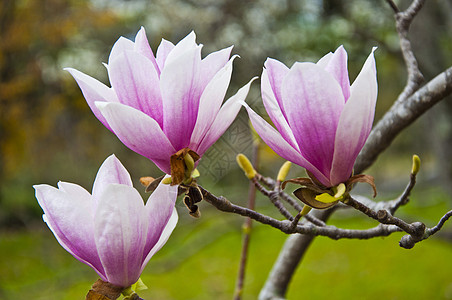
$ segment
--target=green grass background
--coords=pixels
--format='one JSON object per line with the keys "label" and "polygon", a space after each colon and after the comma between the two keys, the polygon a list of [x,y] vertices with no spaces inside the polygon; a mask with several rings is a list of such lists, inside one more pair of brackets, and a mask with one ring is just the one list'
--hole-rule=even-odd
{"label": "green grass background", "polygon": [[[399,248],[398,241],[403,234],[397,233],[389,237],[372,239],[365,241],[344,239],[337,241],[322,237],[315,240],[293,278],[287,299],[452,299],[452,244],[443,237],[435,237],[420,243],[410,250]],[[168,243],[149,263],[142,277],[149,289],[139,293],[145,299],[232,299],[241,248],[241,217],[219,213],[204,203],[202,207],[203,216],[197,220],[190,218],[183,206],[178,205],[180,221]],[[83,299],[92,284],[97,278],[95,272],[75,259],[62,249],[44,223],[34,223],[32,228],[27,231],[2,232],[0,242],[0,299]],[[254,223],[243,299],[256,299],[259,292],[285,239],[286,235],[270,227]],[[397,214],[409,220],[421,215],[421,220],[432,226],[446,210],[450,209],[450,204],[439,191],[421,191]],[[339,227],[364,228],[374,226],[374,222],[354,212],[343,211],[336,214],[329,223]],[[428,193],[431,197],[428,203],[422,202],[421,198]],[[274,209],[264,205],[257,209],[268,212]],[[444,232],[450,232],[452,225],[447,223]]]}

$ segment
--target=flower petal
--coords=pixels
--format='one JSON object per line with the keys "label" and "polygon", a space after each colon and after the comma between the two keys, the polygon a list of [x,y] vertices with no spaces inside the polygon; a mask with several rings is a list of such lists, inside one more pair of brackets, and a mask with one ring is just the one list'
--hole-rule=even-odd
{"label": "flower petal", "polygon": [[148,220],[142,199],[137,190],[129,186],[116,184],[112,184],[100,195],[98,207],[95,216],[95,239],[100,259],[104,268],[107,281],[118,286],[127,287],[136,282],[140,276],[142,257],[147,235],[148,225]]}
{"label": "flower petal", "polygon": [[166,59],[165,64],[171,63],[172,62],[176,60],[181,56],[185,55],[185,53],[193,50],[199,47],[201,47],[196,44],[196,35],[194,31],[193,31],[188,34],[188,35],[178,42],[168,55]]}
{"label": "flower petal", "polygon": [[114,90],[108,87],[99,81],[75,69],[71,68],[65,68],[73,77],[76,81],[82,91],[83,95],[92,111],[101,123],[111,131],[110,127],[98,109],[93,103],[97,101],[104,102],[118,102],[117,96]]}
{"label": "flower petal", "polygon": [[330,182],[319,170],[308,161],[296,150],[284,139],[278,131],[277,131],[261,117],[252,110],[246,103],[242,103],[245,107],[247,111],[252,124],[254,128],[258,134],[268,146],[280,156],[285,159],[290,161],[310,171],[323,184]]}
{"label": "flower petal", "polygon": [[114,154],[108,157],[103,163],[99,169],[94,182],[92,195],[94,199],[98,199],[99,197],[110,184],[123,184],[129,186],[133,186],[131,178],[128,172],[121,162],[117,159]]}
{"label": "flower petal", "polygon": [[168,221],[165,227],[160,235],[159,239],[155,245],[153,247],[144,260],[142,265],[141,272],[143,272],[143,270],[148,262],[152,257],[152,256],[160,250],[167,241],[177,224],[178,220],[178,215],[175,207],[173,210],[171,216]]}
{"label": "flower petal", "polygon": [[[267,59],[264,65],[265,67],[267,77],[274,95],[283,115],[287,120],[287,118],[282,101],[282,84],[285,77],[289,73],[289,68],[282,63],[275,59],[267,58]],[[271,94],[269,89],[266,86],[264,91],[263,87],[262,90],[263,98],[265,94]]]}
{"label": "flower petal", "polygon": [[[147,219],[149,220],[149,228],[147,236],[146,243],[143,254],[144,265],[150,258],[149,253],[161,239],[163,234],[166,233],[165,241],[167,240],[172,230],[169,232],[164,232],[165,229],[175,209],[175,204],[177,196],[178,187],[160,183],[156,189],[149,198],[146,204]],[[176,224],[177,222],[177,211],[176,213]]]}
{"label": "flower petal", "polygon": [[154,67],[157,72],[159,76],[160,74],[160,70],[149,43],[146,34],[144,27],[141,27],[137,34],[135,38],[135,42],[134,49],[137,52],[141,54],[150,60],[154,66]]}
{"label": "flower petal", "polygon": [[297,141],[301,153],[306,159],[326,176],[328,177],[330,173],[334,150],[334,142],[337,125],[344,104],[344,100],[341,88],[335,79],[327,72],[315,64],[311,63],[295,63],[285,78],[282,88],[283,105],[286,112],[289,125]]}
{"label": "flower petal", "polygon": [[221,108],[206,134],[200,143],[196,144],[192,142],[189,147],[201,156],[203,155],[208,148],[214,144],[227,129],[231,124],[234,120],[238,113],[241,107],[241,102],[243,102],[248,94],[251,83],[258,77],[254,77],[234,95],[228,99],[225,103]]}
{"label": "flower petal", "polygon": [[325,69],[329,62],[333,54],[334,53],[330,52],[328,53],[321,58],[319,60],[316,64],[321,67]]}
{"label": "flower petal", "polygon": [[200,95],[200,91],[197,85],[201,58],[200,47],[193,48],[171,60],[169,58],[178,45],[169,55],[161,74],[160,81],[160,85],[163,102],[163,130],[175,149],[179,150],[189,145],[190,139],[196,120],[198,112]]}
{"label": "flower petal", "polygon": [[94,222],[92,212],[92,205],[91,196],[86,190],[79,186],[68,183],[59,183],[60,189],[57,189],[48,185],[37,185],[33,186],[36,192],[36,197],[44,212],[44,220],[51,230],[62,247],[71,254],[78,260],[88,265],[96,271],[102,279],[106,279],[102,265],[97,253],[97,250],[94,239]]}
{"label": "flower petal", "polygon": [[374,48],[365,63],[360,73],[354,82],[351,88],[351,95],[345,106],[340,118],[336,134],[334,158],[330,177],[333,185],[346,181],[351,175],[354,163],[358,154],[364,145],[370,132],[374,117],[377,94],[377,83],[375,61],[373,53],[376,49]]}
{"label": "flower petal", "polygon": [[163,69],[165,65],[165,62],[168,55],[173,49],[175,46],[174,44],[169,41],[162,39],[162,40],[157,50],[156,56],[156,60],[158,64],[160,70],[164,70]]}
{"label": "flower petal", "polygon": [[134,42],[126,38],[121,36],[115,43],[113,46],[109,56],[108,63],[109,64],[118,56],[124,52],[126,51],[130,51],[134,50],[135,47]]}
{"label": "flower petal", "polygon": [[262,73],[261,80],[261,92],[264,106],[270,118],[276,127],[279,132],[288,143],[299,152],[299,148],[294,136],[284,116],[281,108],[275,96],[273,89],[272,89],[268,75],[268,72],[265,68]]}
{"label": "flower petal", "polygon": [[350,96],[350,83],[348,74],[347,63],[347,53],[342,45],[330,56],[330,57],[324,69],[332,75],[337,81],[340,85],[342,89],[345,101],[347,101]]}
{"label": "flower petal", "polygon": [[142,112],[131,107],[118,103],[95,102],[97,106],[111,127],[116,136],[128,147],[132,150],[150,159],[165,173],[170,173],[170,158],[176,151],[163,132],[157,122]]}
{"label": "flower petal", "polygon": [[233,60],[229,60],[230,54],[232,50],[233,46],[211,53],[201,61],[201,69],[200,71],[202,75],[200,79],[201,80],[200,85],[200,89],[203,90],[218,72],[223,68],[224,68],[227,62]]}
{"label": "flower petal", "polygon": [[199,144],[211,126],[219,111],[229,85],[232,73],[232,66],[233,60],[238,56],[234,56],[229,61],[222,69],[217,72],[202,93],[199,104],[198,116],[191,136],[190,142],[193,144]]}
{"label": "flower petal", "polygon": [[116,92],[120,102],[127,105],[135,108],[145,113],[158,122],[161,127],[163,124],[163,113],[162,100],[159,83],[159,76],[152,62],[147,58],[137,52],[129,51],[125,51],[119,55],[109,64],[108,69],[109,78],[113,88]]}

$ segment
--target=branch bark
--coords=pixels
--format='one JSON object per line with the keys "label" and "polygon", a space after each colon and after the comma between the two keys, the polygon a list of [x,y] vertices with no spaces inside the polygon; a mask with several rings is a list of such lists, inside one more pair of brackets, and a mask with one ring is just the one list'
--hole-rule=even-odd
{"label": "branch bark", "polygon": [[361,173],[373,164],[377,158],[392,142],[400,132],[411,124],[419,117],[434,105],[452,93],[452,67],[450,67],[438,75],[404,101],[396,101],[390,109],[374,127],[365,145],[357,158],[354,169],[357,174]]}

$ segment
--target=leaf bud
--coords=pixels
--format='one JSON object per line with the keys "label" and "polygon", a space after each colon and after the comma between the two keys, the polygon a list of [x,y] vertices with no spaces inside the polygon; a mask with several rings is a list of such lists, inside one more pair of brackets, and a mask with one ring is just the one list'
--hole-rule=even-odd
{"label": "leaf bud", "polygon": [[238,154],[236,158],[236,160],[239,166],[244,172],[248,179],[251,179],[255,177],[257,173],[256,171],[247,157],[243,154]]}
{"label": "leaf bud", "polygon": [[288,172],[290,171],[291,163],[292,162],[286,161],[281,167],[278,173],[277,177],[277,181],[283,182],[287,176]]}
{"label": "leaf bud", "polygon": [[419,171],[420,167],[420,163],[421,163],[420,159],[418,155],[413,155],[412,162],[412,167],[411,174],[416,175]]}

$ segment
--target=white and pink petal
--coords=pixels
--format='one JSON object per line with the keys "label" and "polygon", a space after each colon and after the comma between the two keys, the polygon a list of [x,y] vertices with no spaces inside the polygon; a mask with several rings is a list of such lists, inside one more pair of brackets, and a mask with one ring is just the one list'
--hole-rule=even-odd
{"label": "white and pink petal", "polygon": [[132,150],[150,159],[165,173],[170,173],[170,158],[176,151],[168,139],[165,135],[157,122],[142,112],[131,107],[118,103],[108,103],[96,102],[96,104],[111,127],[112,130],[123,143]]}
{"label": "white and pink petal", "polygon": [[60,190],[48,185],[35,185],[36,197],[44,212],[43,218],[51,230],[62,247],[77,259],[93,268],[101,277],[105,278],[104,273],[104,269],[98,256],[93,231],[94,225],[91,196],[86,190],[73,184],[59,182]]}
{"label": "white and pink petal", "polygon": [[261,92],[264,106],[269,116],[273,123],[276,127],[278,131],[289,144],[299,152],[299,148],[291,129],[290,128],[279,104],[276,98],[270,83],[268,76],[268,72],[265,68],[262,73],[261,80]]}
{"label": "white and pink petal", "polygon": [[162,39],[162,40],[157,50],[156,55],[156,60],[160,70],[160,74],[162,69],[164,68],[166,59],[168,55],[173,49],[175,46],[174,44],[169,41]]}
{"label": "white and pink petal", "polygon": [[132,181],[130,175],[121,162],[117,159],[114,154],[108,157],[103,163],[99,169],[94,182],[92,194],[94,199],[97,199],[104,191],[106,189],[112,184],[123,184],[129,186],[133,186]]}
{"label": "white and pink petal", "polygon": [[350,83],[348,74],[347,61],[347,53],[343,47],[342,45],[329,57],[328,62],[323,68],[328,72],[334,77],[341,87],[344,95],[344,100],[347,101],[350,96]]}
{"label": "white and pink petal", "polygon": [[108,282],[118,286],[127,287],[136,282],[140,276],[141,272],[142,258],[149,224],[143,201],[137,190],[130,186],[115,184],[111,184],[100,196],[98,200],[99,202],[95,217],[94,233],[96,245]]}
{"label": "white and pink petal", "polygon": [[334,141],[338,122],[344,104],[344,100],[341,88],[337,81],[330,74],[320,67],[312,63],[295,63],[285,78],[282,87],[282,99],[288,122],[291,129],[297,142],[302,155],[313,165],[328,177],[330,173],[334,150]]}
{"label": "white and pink petal", "polygon": [[323,184],[328,185],[329,181],[327,177],[323,174],[313,165],[307,160],[295,149],[282,137],[280,133],[276,130],[261,117],[257,114],[246,104],[242,103],[245,106],[254,129],[266,144],[281,157],[294,163],[310,171]]}
{"label": "white and pink petal", "polygon": [[160,70],[159,68],[155,57],[148,41],[144,27],[141,27],[137,34],[135,38],[135,41],[134,50],[147,58],[151,61],[154,66],[154,67],[158,74],[160,74]]}
{"label": "white and pink petal", "polygon": [[223,134],[235,119],[241,107],[241,106],[248,94],[251,84],[258,77],[254,77],[234,95],[227,100],[221,108],[212,124],[202,140],[198,143],[191,142],[189,147],[197,153],[202,156],[208,148],[214,144]]}
{"label": "white and pink petal", "polygon": [[[145,209],[147,213],[147,218],[149,221],[149,228],[147,236],[143,259],[144,262],[148,254],[155,246],[160,239],[173,213],[178,191],[178,187],[160,183],[156,189],[153,192],[146,203]],[[176,217],[177,219],[177,212]]]}
{"label": "white and pink petal", "polygon": [[197,119],[191,136],[190,143],[193,144],[199,144],[202,140],[217,116],[229,85],[232,73],[232,66],[233,60],[238,56],[233,56],[225,66],[216,73],[203,92],[200,99]]}
{"label": "white and pink petal", "polygon": [[94,114],[104,126],[111,130],[108,124],[94,103],[97,101],[102,102],[117,102],[119,101],[115,92],[113,89],[105,85],[99,81],[75,69],[71,68],[65,68],[73,77],[76,81],[80,88],[86,101]]}
{"label": "white and pink petal", "polygon": [[233,46],[211,53],[207,56],[201,61],[201,67],[200,71],[202,75],[200,79],[200,89],[203,90],[216,74],[228,63],[229,59]]}
{"label": "white and pink petal", "polygon": [[120,102],[127,105],[135,108],[145,113],[158,122],[161,127],[163,124],[163,112],[162,99],[159,82],[159,76],[154,66],[150,60],[144,56],[133,51],[125,51],[116,57],[109,65],[108,70],[109,77],[113,88],[116,92]]}
{"label": "white and pink petal", "polygon": [[365,143],[369,135],[373,121],[377,96],[377,83],[375,63],[373,54],[374,48],[372,52],[368,57],[360,73],[351,88],[351,95],[345,106],[340,118],[335,140],[335,149],[331,174],[331,179],[334,185],[346,181],[351,175],[354,163],[358,155]]}
{"label": "white and pink petal", "polygon": [[175,149],[179,150],[188,146],[192,132],[196,122],[198,111],[201,92],[197,84],[200,73],[200,47],[195,47],[178,56],[171,61],[167,61],[160,77],[160,87],[162,95],[163,105],[163,130]]}

